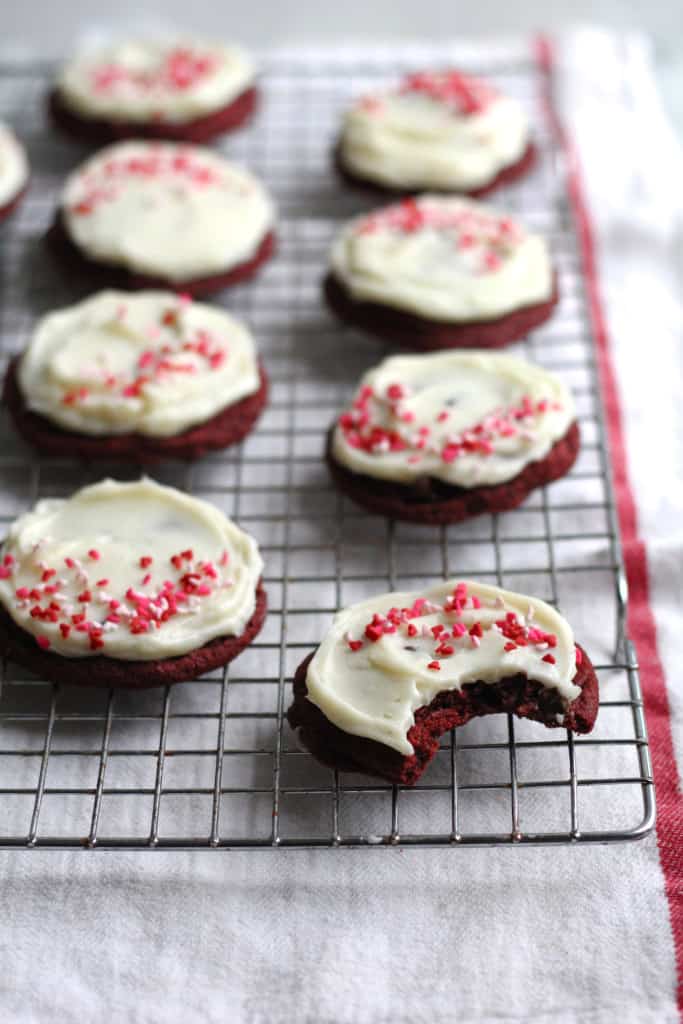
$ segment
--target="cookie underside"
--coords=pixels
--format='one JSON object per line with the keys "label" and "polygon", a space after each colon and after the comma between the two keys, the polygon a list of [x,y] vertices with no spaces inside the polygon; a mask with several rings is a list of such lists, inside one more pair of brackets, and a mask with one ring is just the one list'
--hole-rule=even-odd
{"label": "cookie underside", "polygon": [[70,658],[39,647],[34,636],[21,629],[4,608],[0,608],[0,654],[45,679],[67,685],[98,686],[114,688],[140,689],[193,680],[232,661],[252,642],[262,627],[267,612],[267,596],[260,580],[256,589],[256,607],[243,633],[238,636],[217,637],[201,647],[180,656],[149,661],[116,659],[101,655],[82,658]]}
{"label": "cookie underside", "polygon": [[504,483],[468,489],[448,484],[431,477],[424,477],[409,485],[354,473],[336,461],[332,453],[332,429],[328,435],[326,458],[329,470],[338,489],[357,504],[371,512],[392,519],[428,525],[444,525],[456,523],[477,515],[505,511],[518,507],[532,491],[564,476],[575,462],[580,446],[580,434],[578,424],[575,420],[565,435],[554,444],[545,458],[530,463],[514,478]]}
{"label": "cookie underside", "polygon": [[195,144],[201,144],[222,133],[234,130],[250,119],[257,107],[259,98],[257,88],[251,87],[240,94],[223,108],[186,122],[158,121],[139,122],[114,121],[103,118],[88,118],[80,116],[64,104],[58,89],[52,90],[48,97],[48,110],[53,123],[65,133],[79,139],[97,144],[104,144],[125,139],[175,140]]}
{"label": "cookie underside", "polygon": [[141,274],[116,264],[98,261],[91,258],[71,240],[64,225],[62,214],[60,210],[44,238],[56,261],[70,281],[76,280],[90,289],[107,287],[132,290],[151,289],[171,290],[197,297],[208,295],[251,278],[263,263],[274,254],[276,242],[274,231],[269,231],[260,242],[254,255],[249,259],[219,274],[179,281],[173,281],[163,277]]}
{"label": "cookie underside", "polygon": [[346,167],[343,160],[340,141],[333,150],[333,162],[337,171],[346,182],[352,186],[377,195],[404,196],[417,195],[422,192],[464,195],[474,198],[480,198],[505,185],[513,183],[527,174],[537,162],[538,154],[536,146],[531,141],[522,155],[518,160],[504,168],[488,182],[471,190],[447,189],[430,186],[425,186],[410,188],[401,188],[382,184],[368,179]]}
{"label": "cookie underside", "polygon": [[441,322],[391,307],[381,303],[354,299],[348,289],[332,273],[328,273],[323,282],[323,292],[328,306],[337,317],[348,324],[405,348],[421,351],[467,348],[500,348],[522,338],[531,330],[546,321],[551,315],[559,297],[557,280],[555,276],[551,297],[543,302],[522,307],[495,319],[478,321]]}
{"label": "cookie underside", "polygon": [[222,449],[237,443],[250,433],[263,410],[268,399],[269,383],[264,367],[259,363],[260,385],[256,392],[228,406],[203,423],[171,437],[153,437],[132,433],[107,436],[93,436],[67,430],[51,422],[48,418],[27,408],[17,380],[19,357],[15,357],[9,364],[4,384],[3,399],[21,436],[44,455],[95,460],[128,460],[140,464],[149,464],[166,459],[193,460],[211,451]]}
{"label": "cookie underside", "polygon": [[441,735],[475,718],[502,712],[537,721],[551,728],[563,728],[582,734],[592,731],[598,712],[599,694],[597,677],[586,652],[579,648],[582,658],[572,682],[582,691],[565,710],[558,692],[530,680],[523,673],[509,676],[494,684],[478,682],[438,693],[430,704],[415,711],[415,722],[407,734],[415,753],[407,756],[375,740],[346,733],[328,720],[323,712],[307,698],[306,673],[313,654],[309,655],[297,669],[293,683],[294,699],[287,712],[288,723],[298,734],[299,740],[317,760],[329,767],[342,771],[359,772],[380,777],[392,783],[408,786],[415,784],[437,752]]}

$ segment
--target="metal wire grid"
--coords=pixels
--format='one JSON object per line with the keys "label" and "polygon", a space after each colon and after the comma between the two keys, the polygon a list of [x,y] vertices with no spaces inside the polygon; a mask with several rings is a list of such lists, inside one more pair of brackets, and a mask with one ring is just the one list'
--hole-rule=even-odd
{"label": "metal wire grid", "polygon": [[[525,340],[519,351],[563,375],[577,396],[583,439],[582,455],[569,477],[532,496],[520,510],[448,528],[420,528],[367,516],[332,491],[320,459],[325,431],[363,371],[385,354],[374,342],[335,324],[320,306],[319,285],[331,236],[344,218],[368,206],[367,199],[339,186],[329,168],[329,153],[340,114],[350,96],[378,86],[413,66],[399,57],[358,60],[297,56],[266,58],[263,109],[255,125],[223,143],[224,150],[263,177],[280,203],[280,252],[257,281],[224,294],[219,301],[252,324],[273,383],[271,404],[257,430],[242,446],[188,467],[169,463],[154,473],[163,481],[211,499],[255,535],[263,551],[271,610],[263,634],[228,670],[173,688],[134,694],[53,686],[8,664],[0,697],[0,847],[185,848],[484,845],[615,841],[642,837],[654,824],[654,793],[634,648],[624,634],[626,594],[578,244],[566,196],[561,155],[539,112],[540,73],[530,60],[503,58],[468,68],[490,76],[522,99],[533,115],[542,160],[534,175],[496,199],[549,237],[559,271],[562,303],[551,323]],[[317,643],[337,607],[387,589],[408,588],[453,575],[468,576],[536,594],[562,607],[596,661],[604,699],[593,735],[580,739],[502,715],[474,722],[445,738],[433,765],[413,791],[323,769],[301,750],[283,718],[294,668]],[[28,144],[34,173],[30,193],[0,239],[0,350],[4,357],[21,348],[38,314],[75,298],[46,260],[38,241],[51,217],[60,180],[84,153],[46,131],[40,105],[55,69],[47,65],[23,64],[0,69],[0,115],[13,122]],[[6,524],[41,496],[63,495],[104,475],[136,476],[132,468],[35,459],[16,438],[5,416],[2,422],[0,519]]]}

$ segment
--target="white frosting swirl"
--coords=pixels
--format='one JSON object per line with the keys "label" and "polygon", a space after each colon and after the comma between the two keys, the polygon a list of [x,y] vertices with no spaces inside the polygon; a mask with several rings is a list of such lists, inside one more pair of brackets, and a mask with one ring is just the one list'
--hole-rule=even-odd
{"label": "white frosting swirl", "polygon": [[160,40],[132,40],[128,39],[96,52],[78,56],[65,65],[57,81],[57,89],[63,104],[82,118],[144,123],[152,121],[182,124],[212,113],[225,107],[253,84],[254,68],[251,59],[241,48],[198,39]]}
{"label": "white frosting swirl", "polygon": [[20,628],[34,636],[39,646],[68,657],[104,656],[125,660],[151,660],[184,654],[217,637],[241,635],[255,610],[255,590],[263,569],[256,542],[210,504],[143,477],[137,482],[123,483],[108,479],[78,491],[67,500],[43,500],[13,523],[0,552],[0,602]]}
{"label": "white frosting swirl", "polygon": [[223,409],[258,390],[260,381],[252,336],[244,326],[221,309],[198,303],[165,291],[145,291],[133,294],[119,291],[103,291],[78,304],[45,316],[39,323],[19,364],[18,383],[28,408],[43,415],[65,429],[96,436],[135,433],[162,438],[175,435],[211,418]]}
{"label": "white frosting swirl", "polygon": [[517,162],[523,155],[529,143],[529,130],[527,116],[517,102],[500,94],[487,84],[456,72],[435,72],[408,76],[398,88],[360,100],[345,116],[340,143],[340,157],[345,168],[364,179],[386,187],[409,190],[436,189],[451,191],[470,191],[487,185],[505,168]]}
{"label": "white frosting swirl", "polygon": [[527,232],[517,221],[473,200],[428,195],[398,203],[350,221],[337,236],[331,251],[331,272],[356,301],[375,302],[438,322],[472,322],[496,319],[523,307],[548,301],[553,291],[553,270],[544,238]]}
{"label": "white frosting swirl", "polygon": [[11,129],[0,121],[0,209],[10,203],[24,187],[28,179],[29,168],[25,150]]}
{"label": "white frosting swirl", "polygon": [[459,689],[471,682],[495,683],[518,672],[559,693],[565,707],[582,692],[573,682],[577,661],[572,630],[564,618],[543,601],[474,582],[450,580],[419,592],[390,593],[366,600],[339,612],[308,666],[306,681],[308,697],[334,725],[348,733],[376,740],[408,756],[415,751],[407,736],[418,708],[428,705],[439,692]]}
{"label": "white frosting swirl", "polygon": [[93,260],[122,266],[132,271],[180,282],[207,275],[220,274],[252,258],[274,223],[273,203],[262,185],[254,177],[209,149],[185,144],[133,141],[113,144],[101,150],[68,176],[61,198],[61,209],[65,228],[71,240]]}
{"label": "white frosting swirl", "polygon": [[390,357],[365,374],[350,409],[342,414],[333,434],[332,451],[336,461],[356,473],[406,484],[426,475],[465,489],[497,484],[513,479],[531,462],[545,458],[556,441],[563,437],[576,417],[572,396],[560,379],[544,369],[511,355],[472,350]]}

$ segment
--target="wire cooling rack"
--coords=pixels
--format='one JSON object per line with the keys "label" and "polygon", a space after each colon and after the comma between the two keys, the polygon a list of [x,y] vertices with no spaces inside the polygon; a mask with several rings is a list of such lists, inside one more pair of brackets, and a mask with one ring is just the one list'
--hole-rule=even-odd
{"label": "wire cooling rack", "polygon": [[[225,293],[217,300],[251,323],[273,382],[271,403],[256,432],[239,447],[190,466],[168,463],[155,470],[156,477],[213,501],[257,537],[264,555],[271,612],[261,636],[232,666],[200,681],[137,694],[51,685],[7,664],[0,696],[0,847],[173,848],[416,846],[597,842],[640,838],[654,826],[654,793],[636,660],[624,631],[626,594],[578,242],[567,198],[561,154],[540,112],[541,73],[531,60],[502,55],[487,62],[459,61],[470,71],[489,75],[530,110],[541,160],[529,179],[496,195],[496,201],[548,236],[559,272],[562,300],[554,319],[519,345],[520,352],[561,374],[577,396],[583,440],[582,454],[569,476],[532,496],[520,510],[447,528],[423,528],[370,517],[333,492],[321,460],[325,432],[361,373],[386,353],[377,343],[335,323],[321,305],[319,287],[331,238],[343,219],[368,207],[368,200],[340,185],[330,168],[330,152],[341,111],[351,96],[377,87],[416,65],[413,58],[275,55],[264,60],[264,106],[253,126],[226,139],[221,148],[264,178],[280,205],[279,253],[256,281]],[[412,791],[324,769],[299,747],[284,718],[295,665],[316,645],[336,608],[387,589],[407,589],[455,575],[495,583],[557,602],[597,664],[603,700],[595,732],[584,739],[502,715],[472,722],[445,738],[432,766]],[[3,359],[22,347],[38,315],[78,297],[54,273],[40,245],[63,176],[86,155],[76,144],[55,138],[42,117],[43,100],[55,69],[41,63],[0,68],[0,115],[14,124],[29,148],[33,171],[30,192],[0,238],[0,342]],[[61,496],[108,473],[121,478],[136,476],[132,468],[35,459],[17,439],[4,413],[0,437],[0,519],[5,525],[43,496]]]}

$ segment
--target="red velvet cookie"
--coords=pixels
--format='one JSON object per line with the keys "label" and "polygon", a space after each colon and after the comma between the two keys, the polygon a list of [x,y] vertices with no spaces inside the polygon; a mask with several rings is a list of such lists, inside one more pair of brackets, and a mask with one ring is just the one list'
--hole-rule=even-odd
{"label": "red velvet cookie", "polygon": [[267,400],[268,380],[257,356],[255,342],[248,328],[222,308],[191,301],[190,296],[164,291],[131,292],[108,290],[40,318],[23,353],[9,363],[3,395],[21,435],[45,454],[92,459],[128,459],[142,464],[166,458],[190,459],[240,441],[251,431]]}
{"label": "red velvet cookie", "polygon": [[416,194],[425,191],[480,196],[527,173],[535,161],[536,151],[531,140],[527,116],[521,106],[513,99],[504,95],[488,81],[450,69],[409,73],[394,87],[360,98],[346,111],[335,151],[335,164],[346,180],[354,184],[393,195]]}
{"label": "red velvet cookie", "polygon": [[67,177],[52,227],[46,235],[50,248],[69,276],[79,275],[90,285],[135,288],[167,288],[202,296],[250,278],[274,250],[274,205],[264,186],[251,174],[210,149],[185,143],[137,141],[117,142],[95,153]]}
{"label": "red velvet cookie", "polygon": [[581,441],[572,396],[560,379],[539,366],[508,354],[469,350],[389,357],[365,374],[348,408],[344,410],[327,436],[326,461],[337,488],[365,509],[389,518],[431,525],[453,524],[478,514],[502,512],[519,506],[531,491],[565,475],[576,459]]}
{"label": "red velvet cookie", "polygon": [[69,134],[96,143],[105,143],[123,139],[170,139],[201,144],[221,133],[238,127],[252,114],[256,104],[255,68],[248,54],[240,48],[214,40],[195,38],[158,39],[122,39],[98,50],[91,49],[72,58],[63,66],[49,98],[49,111],[55,124]]}
{"label": "red velvet cookie", "polygon": [[110,479],[82,488],[67,499],[41,500],[12,524],[0,548],[0,653],[53,681],[82,685],[145,687],[192,679],[231,661],[251,642],[261,628],[266,612],[266,595],[261,582],[263,563],[255,541],[211,504],[143,477],[138,481],[120,482]]}
{"label": "red velvet cookie", "polygon": [[43,455],[91,460],[127,460],[143,465],[152,464],[165,459],[195,460],[212,451],[223,449],[238,443],[252,431],[267,402],[269,385],[264,367],[260,364],[260,386],[257,392],[227,407],[206,422],[174,436],[158,438],[133,433],[105,437],[82,434],[65,430],[50,422],[47,418],[28,409],[18,387],[16,374],[19,356],[9,363],[4,383],[3,400],[11,414],[16,428],[23,438]]}
{"label": "red velvet cookie", "polygon": [[510,344],[549,318],[558,300],[558,287],[546,243],[515,220],[471,199],[425,195],[385,207],[349,221],[335,237],[330,254],[330,269],[322,285],[327,305],[342,321],[403,347],[426,351],[453,348],[494,348]]}
{"label": "red velvet cookie", "polygon": [[450,580],[417,592],[383,594],[339,611],[317,650],[300,664],[294,678],[293,700],[286,717],[305,747],[323,763],[342,770],[367,772],[404,785],[414,785],[438,749],[440,735],[474,718],[502,711],[537,721],[551,728],[563,728],[579,733],[591,732],[597,715],[599,699],[597,678],[586,652],[575,643],[571,627],[556,609],[541,600],[476,582]]}
{"label": "red velvet cookie", "polygon": [[259,93],[255,87],[250,87],[221,109],[186,122],[151,121],[143,124],[131,121],[113,121],[100,118],[91,119],[78,116],[65,105],[58,90],[52,90],[48,98],[48,111],[53,122],[63,132],[75,138],[98,145],[129,138],[158,139],[172,139],[183,142],[202,144],[221,134],[235,130],[250,120],[258,107]]}

